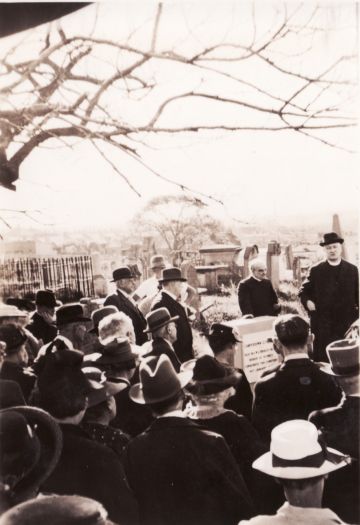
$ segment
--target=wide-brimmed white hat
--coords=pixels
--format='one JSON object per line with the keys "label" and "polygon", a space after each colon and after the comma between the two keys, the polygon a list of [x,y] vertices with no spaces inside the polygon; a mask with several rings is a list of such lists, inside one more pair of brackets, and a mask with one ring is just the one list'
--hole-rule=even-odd
{"label": "wide-brimmed white hat", "polygon": [[283,423],[277,426],[272,430],[270,451],[266,453],[253,462],[253,468],[265,473],[274,477],[286,479],[303,479],[321,476],[346,466],[350,462],[350,458],[344,455],[340,452],[331,448],[327,448],[319,439],[319,434],[315,425],[305,420],[292,420]]}

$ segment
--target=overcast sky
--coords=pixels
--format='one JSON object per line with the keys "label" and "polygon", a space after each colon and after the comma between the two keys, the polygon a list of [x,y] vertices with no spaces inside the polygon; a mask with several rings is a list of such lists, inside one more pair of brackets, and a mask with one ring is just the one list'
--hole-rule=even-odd
{"label": "overcast sky", "polygon": [[[267,216],[280,222],[288,215],[297,216],[299,222],[310,222],[312,216],[323,216],[324,226],[331,224],[331,215],[336,212],[345,218],[357,214],[359,198],[359,173],[357,156],[335,148],[331,148],[293,132],[253,132],[243,131],[227,133],[218,131],[211,133],[183,135],[177,138],[162,135],[150,138],[153,149],[141,148],[143,157],[156,171],[173,180],[222,200],[224,207],[210,205],[209,210],[220,216],[259,223]],[[116,152],[111,153],[113,161],[125,171],[142,197],[135,195],[94,149],[86,143],[77,141],[71,149],[61,145],[54,149],[52,144],[37,150],[23,164],[16,194],[0,188],[1,208],[43,209],[42,220],[66,226],[118,225],[128,220],[154,195],[177,192],[176,187],[162,181],[131,160]],[[201,2],[172,4],[166,19],[166,26],[160,34],[161,42],[172,41],[186,48],[199,42],[204,45],[208,34],[228,35],[235,31],[249,32],[249,26],[234,23],[240,13],[234,8],[236,2],[224,3],[228,9],[219,9],[217,4],[205,0]],[[133,28],[139,27],[137,44],[147,35],[146,25],[154,12],[154,1],[137,1],[132,3],[102,4],[98,7],[97,34],[124,36]],[[353,26],[351,31],[341,33],[341,37],[325,31],[322,43],[318,42],[313,64],[301,64],[301,68],[311,68],[316,72],[323,57],[331,52],[339,37],[344,48],[352,45],[354,35],[351,4],[334,3],[330,3],[327,15],[331,23]],[[62,22],[65,29],[76,32],[94,23],[94,6],[69,16]],[[195,110],[208,119],[209,107],[194,104],[180,112],[178,107],[167,114],[164,123],[175,118],[185,121]],[[157,71],[163,77],[165,89],[173,90],[177,83],[192,84],[193,78],[173,78],[170,83],[171,70]],[[261,2],[268,7],[257,14],[259,32],[267,23],[273,9],[273,4]],[[249,68],[249,78],[263,75],[264,86],[276,82],[265,70]],[[354,147],[357,130],[353,129],[346,134],[350,147]],[[6,46],[12,45],[20,36],[16,35],[3,40]],[[34,40],[45,33],[40,29],[29,32]],[[221,93],[223,87],[219,84],[213,87]],[[141,117],[142,106],[134,107]]]}

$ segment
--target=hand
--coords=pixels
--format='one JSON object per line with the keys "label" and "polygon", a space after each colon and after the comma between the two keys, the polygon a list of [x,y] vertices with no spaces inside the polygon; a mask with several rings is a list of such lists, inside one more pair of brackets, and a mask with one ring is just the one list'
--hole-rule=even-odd
{"label": "hand", "polygon": [[316,309],[315,303],[313,301],[309,300],[306,303],[306,305],[309,311],[315,311]]}

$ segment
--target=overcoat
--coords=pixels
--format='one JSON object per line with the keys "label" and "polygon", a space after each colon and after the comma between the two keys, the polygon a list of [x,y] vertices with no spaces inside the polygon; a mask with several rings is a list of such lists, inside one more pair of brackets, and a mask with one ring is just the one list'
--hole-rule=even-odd
{"label": "overcoat", "polygon": [[146,323],[145,319],[140,311],[137,306],[130,301],[119,289],[115,293],[107,296],[104,302],[104,306],[112,305],[118,308],[119,311],[123,312],[131,318],[133,325],[135,333],[136,340],[136,344],[140,346],[148,340],[147,335],[143,333],[146,327]]}
{"label": "overcoat", "polygon": [[315,410],[336,405],[341,401],[342,391],[331,376],[320,370],[318,364],[307,358],[284,361],[278,370],[261,378],[255,385],[252,421],[260,436],[265,442],[270,442],[271,430],[280,423],[293,419],[307,419],[310,413]]}
{"label": "overcoat", "polygon": [[[314,360],[319,361],[327,361],[326,346],[333,341],[344,338],[345,333],[353,322],[359,317],[359,279],[357,267],[345,260],[341,260],[338,274],[335,280],[331,279],[333,267],[326,261],[321,262],[313,266],[310,270],[309,275],[299,292],[299,296],[303,305],[310,315],[311,329],[315,337],[314,344]],[[314,301],[316,307],[316,311],[309,311],[307,305],[308,300]]]}
{"label": "overcoat", "polygon": [[180,370],[180,366],[181,364],[174,350],[168,342],[164,339],[160,337],[155,337],[151,342],[151,351],[145,357],[155,356],[159,357],[160,355],[164,354],[168,356],[177,374]]}
{"label": "overcoat", "polygon": [[44,345],[52,341],[56,336],[58,332],[57,327],[46,322],[42,316],[38,312],[34,312],[31,318],[30,322],[26,327],[37,339],[41,339]]}
{"label": "overcoat", "polygon": [[264,279],[260,281],[251,276],[250,276],[240,282],[238,288],[238,297],[239,305],[242,315],[252,314],[255,317],[267,315],[272,316],[276,316],[278,312],[273,306],[278,303],[278,298],[270,280],[268,279]]}
{"label": "overcoat", "polygon": [[140,523],[144,525],[235,525],[243,518],[253,515],[252,503],[243,479],[226,443],[220,435],[204,430],[186,418],[176,417],[162,417],[155,420],[145,432],[135,438],[127,445],[124,455],[124,466],[128,481],[139,503]]}
{"label": "overcoat", "polygon": [[156,297],[152,305],[151,310],[154,310],[158,308],[164,307],[168,309],[171,317],[178,316],[180,318],[176,321],[177,329],[177,339],[173,344],[176,355],[181,363],[194,358],[193,347],[193,339],[191,327],[187,315],[186,311],[182,304],[174,299],[166,292],[162,291]]}

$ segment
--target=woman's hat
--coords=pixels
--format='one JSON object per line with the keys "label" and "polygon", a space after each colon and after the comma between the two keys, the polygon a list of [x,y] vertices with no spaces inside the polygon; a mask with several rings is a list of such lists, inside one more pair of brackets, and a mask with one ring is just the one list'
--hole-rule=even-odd
{"label": "woman's hat", "polygon": [[87,332],[92,333],[98,335],[98,328],[100,321],[109,315],[118,312],[118,310],[115,306],[111,305],[107,306],[105,306],[93,311],[91,315],[91,319],[93,323],[93,328],[92,328]]}
{"label": "woman's hat", "polygon": [[8,323],[0,326],[0,341],[4,341],[6,345],[6,349],[5,351],[7,355],[15,352],[27,341],[27,337],[24,331],[19,327],[12,323]]}
{"label": "woman's hat", "polygon": [[238,342],[234,328],[221,323],[213,323],[210,327],[209,332],[207,336],[208,338],[209,344],[215,354],[223,350],[226,345],[232,343]]}
{"label": "woman's hat", "polygon": [[153,310],[146,315],[147,326],[144,332],[146,333],[155,331],[164,326],[179,319],[179,316],[171,317],[168,309],[164,307]]}
{"label": "woman's hat", "polygon": [[37,525],[41,524],[62,525],[115,525],[107,519],[107,512],[101,504],[93,499],[76,495],[49,495],[23,502],[4,513],[0,518],[0,525]]}
{"label": "woman's hat", "polygon": [[272,430],[271,439],[270,451],[266,453],[253,462],[253,468],[272,476],[284,479],[304,479],[318,476],[322,476],[345,466],[350,463],[350,458],[342,454],[338,451],[327,447],[319,438],[319,434],[315,425],[308,421],[304,420],[291,420],[277,426]]}
{"label": "woman's hat", "polygon": [[179,268],[173,267],[169,267],[171,268],[166,268],[162,270],[162,275],[160,280],[159,278],[159,283],[167,282],[172,281],[180,281],[184,282],[188,280],[182,276],[181,271]]}
{"label": "woman's hat", "polygon": [[53,471],[59,459],[62,448],[62,434],[58,423],[46,412],[36,407],[22,406],[8,408],[0,411],[0,426],[1,448],[0,453],[2,493],[2,499],[7,500],[8,506],[12,506],[34,494]]}
{"label": "woman's hat", "polygon": [[156,403],[170,399],[182,390],[189,382],[192,376],[192,371],[185,371],[177,374],[168,356],[163,354],[158,357],[153,356],[143,359],[139,367],[140,383],[134,384],[129,391],[129,395],[132,400],[140,404],[151,404]]}
{"label": "woman's hat", "polygon": [[320,363],[319,365],[323,371],[330,375],[337,376],[354,376],[359,375],[360,371],[359,339],[356,340],[352,339],[346,339],[342,340],[338,340],[331,343],[326,347],[326,351],[329,358],[330,363]]}
{"label": "woman's hat", "polygon": [[191,382],[187,385],[186,389],[197,395],[209,395],[220,392],[237,384],[241,375],[233,368],[225,365],[219,362],[213,357],[209,355],[204,355],[197,359],[193,359],[182,364],[181,371],[193,371],[193,377]]}
{"label": "woman's hat", "polygon": [[15,306],[13,305],[8,304],[0,303],[0,318],[13,317],[26,317],[27,313],[21,310]]}
{"label": "woman's hat", "polygon": [[338,235],[338,234],[334,232],[329,232],[331,233],[325,233],[323,237],[323,241],[319,242],[320,246],[324,246],[335,243],[340,243],[341,245],[344,241],[344,239],[339,236]]}

